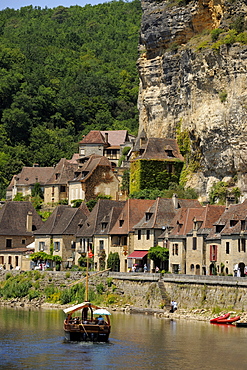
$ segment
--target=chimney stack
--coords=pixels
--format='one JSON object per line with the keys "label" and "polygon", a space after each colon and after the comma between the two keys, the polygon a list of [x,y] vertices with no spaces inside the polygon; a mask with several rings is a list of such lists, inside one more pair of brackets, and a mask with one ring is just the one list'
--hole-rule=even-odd
{"label": "chimney stack", "polygon": [[108,133],[105,133],[105,140],[108,145]]}
{"label": "chimney stack", "polygon": [[172,197],[173,204],[175,209],[178,209],[178,201],[177,194],[174,193]]}
{"label": "chimney stack", "polygon": [[28,211],[27,216],[26,222],[26,226],[27,232],[32,232],[32,212],[30,211]]}

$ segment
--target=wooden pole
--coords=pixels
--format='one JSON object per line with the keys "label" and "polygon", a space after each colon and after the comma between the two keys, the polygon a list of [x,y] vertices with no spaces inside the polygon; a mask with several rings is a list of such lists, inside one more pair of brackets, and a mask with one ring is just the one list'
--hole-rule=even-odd
{"label": "wooden pole", "polygon": [[[87,278],[87,276],[86,276],[81,279],[67,285],[69,287],[77,284],[81,282]],[[106,269],[101,271],[98,271],[98,272],[91,275],[89,276],[92,277],[98,275],[107,271],[111,270],[111,268]]]}
{"label": "wooden pole", "polygon": [[86,282],[85,297],[85,301],[88,302],[88,271],[89,259],[89,255],[88,257],[89,252],[87,252],[87,258],[86,273]]}

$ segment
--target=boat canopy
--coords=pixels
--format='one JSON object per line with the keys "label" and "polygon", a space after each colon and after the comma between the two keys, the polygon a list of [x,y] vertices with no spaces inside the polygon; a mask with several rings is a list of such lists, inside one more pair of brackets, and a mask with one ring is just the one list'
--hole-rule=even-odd
{"label": "boat canopy", "polygon": [[89,302],[85,302],[78,304],[67,308],[63,310],[65,312],[63,313],[69,314],[67,313],[71,314],[76,311],[82,309],[86,307],[90,307],[96,309],[100,309],[100,307],[94,305]]}

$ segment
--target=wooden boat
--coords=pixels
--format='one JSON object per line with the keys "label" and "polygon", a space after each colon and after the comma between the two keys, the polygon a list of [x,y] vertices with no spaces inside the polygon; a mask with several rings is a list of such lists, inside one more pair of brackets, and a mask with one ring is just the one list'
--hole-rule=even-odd
{"label": "wooden boat", "polygon": [[225,314],[216,318],[211,319],[210,322],[211,323],[216,323],[217,321],[229,318],[230,314],[231,313],[226,313],[228,314]]}
{"label": "wooden boat", "polygon": [[[106,310],[94,305],[88,301],[88,260],[92,253],[90,250],[87,254],[86,286],[85,293],[85,297],[86,301],[80,304],[62,310],[68,315],[64,321],[64,326],[65,340],[70,341],[85,341],[104,342],[108,341],[111,329],[111,326],[109,317],[110,313]],[[81,310],[81,316],[71,316],[76,312]],[[99,315],[97,318],[93,315]]]}
{"label": "wooden boat", "polygon": [[235,316],[237,317],[234,317],[226,319],[221,319],[213,323],[218,324],[232,324],[232,323],[237,321],[240,320],[240,316]]}
{"label": "wooden boat", "polygon": [[[86,302],[73,306],[63,310],[67,315],[66,319],[64,321],[64,329],[65,337],[66,341],[85,341],[104,342],[108,341],[109,336],[111,329],[110,321],[109,317],[110,313],[106,310],[94,305],[89,302]],[[81,316],[71,316],[76,312],[81,310]],[[100,316],[97,318],[95,317],[95,313]]]}

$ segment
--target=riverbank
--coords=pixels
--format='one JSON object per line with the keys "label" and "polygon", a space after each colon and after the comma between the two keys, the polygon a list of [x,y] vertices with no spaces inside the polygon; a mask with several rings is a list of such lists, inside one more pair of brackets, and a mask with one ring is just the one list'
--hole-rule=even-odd
{"label": "riverbank", "polygon": [[[202,321],[209,322],[211,318],[216,317],[229,312],[232,317],[239,315],[240,317],[239,322],[247,322],[247,312],[231,311],[223,310],[216,313],[211,309],[188,309],[178,308],[178,310],[172,313],[165,309],[145,308],[132,306],[128,304],[121,306],[117,305],[105,306],[104,307],[114,314],[114,312],[122,312],[126,314],[134,314],[151,315],[158,319],[177,320],[185,320]],[[0,299],[0,306],[12,307],[13,308],[33,309],[56,310],[62,310],[72,305],[70,304],[64,305],[38,301],[34,301],[30,302],[25,299],[20,299],[16,298],[18,299],[4,300]]]}

